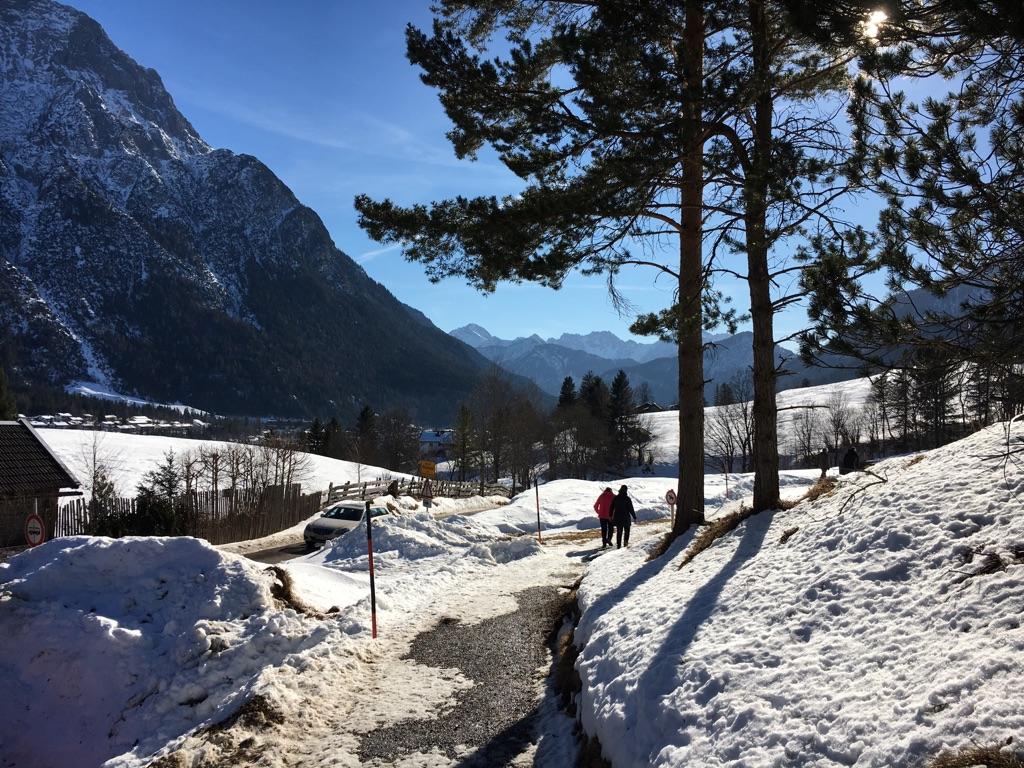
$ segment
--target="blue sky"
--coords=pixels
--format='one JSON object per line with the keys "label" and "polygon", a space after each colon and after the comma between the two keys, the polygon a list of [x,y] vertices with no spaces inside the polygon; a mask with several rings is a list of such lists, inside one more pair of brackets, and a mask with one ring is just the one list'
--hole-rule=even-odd
{"label": "blue sky", "polygon": [[[427,0],[389,0],[384,4],[347,0],[294,0],[284,3],[261,0],[176,0],[172,3],[149,0],[69,0],[101,23],[113,41],[141,64],[158,70],[179,108],[211,145],[257,156],[321,216],[336,243],[401,300],[423,311],[444,331],[473,321],[502,337],[611,330],[626,338],[631,317],[620,317],[611,306],[603,277],[572,276],[559,292],[533,285],[502,285],[496,293],[485,297],[456,279],[430,284],[421,265],[405,262],[397,248],[385,248],[369,239],[357,226],[352,200],[358,192],[406,203],[431,201],[453,195],[502,194],[517,190],[520,182],[491,157],[477,162],[457,162],[444,135],[449,126],[433,90],[422,84],[404,55],[405,23],[430,26]],[[628,299],[642,311],[656,311],[670,303],[672,285],[639,268],[623,274],[618,284]],[[777,320],[777,337],[801,328],[806,318],[797,308]],[[734,280],[718,285],[744,309],[745,285]]]}

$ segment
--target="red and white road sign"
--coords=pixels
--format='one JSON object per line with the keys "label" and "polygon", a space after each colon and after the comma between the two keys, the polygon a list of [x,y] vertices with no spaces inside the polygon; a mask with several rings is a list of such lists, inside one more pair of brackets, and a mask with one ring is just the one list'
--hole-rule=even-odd
{"label": "red and white road sign", "polygon": [[434,495],[431,479],[425,479],[424,482],[421,495],[425,499],[432,499]]}
{"label": "red and white road sign", "polygon": [[46,537],[45,526],[43,520],[37,513],[33,512],[26,519],[24,528],[25,540],[30,547],[34,547],[43,543]]}
{"label": "red and white road sign", "polygon": [[666,502],[669,506],[675,506],[677,499],[675,491],[671,489],[669,489],[666,494],[665,498]]}

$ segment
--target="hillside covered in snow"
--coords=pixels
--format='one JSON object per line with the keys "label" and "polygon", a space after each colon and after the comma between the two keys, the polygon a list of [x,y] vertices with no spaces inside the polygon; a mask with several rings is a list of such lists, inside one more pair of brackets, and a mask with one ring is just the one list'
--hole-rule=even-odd
{"label": "hillside covered in snow", "polygon": [[[837,489],[787,510],[755,515],[683,564],[698,531],[690,531],[659,558],[648,562],[648,546],[598,558],[589,568],[578,593],[582,616],[575,634],[583,692],[579,699],[582,724],[614,766],[912,766],[927,765],[943,751],[986,746],[1016,749],[1024,721],[1024,552],[1024,476],[1019,461],[1004,462],[1007,426],[999,424],[953,444],[915,456],[888,459],[866,472],[841,477]],[[1024,441],[1024,425],[1016,425],[1010,437],[1018,452]]]}
{"label": "hillside covered in snow", "polygon": [[[196,454],[201,450],[222,450],[232,444],[220,441],[146,435],[136,435],[87,430],[47,429],[43,428],[37,431],[50,448],[79,479],[87,476],[94,449],[100,462],[108,467],[117,493],[132,497],[137,487],[147,473],[157,468],[169,451],[180,457],[186,454]],[[339,485],[349,482],[370,482],[387,477],[401,478],[407,475],[378,467],[351,462],[313,454],[302,454],[303,458],[297,478],[306,492],[325,490],[332,484]]]}

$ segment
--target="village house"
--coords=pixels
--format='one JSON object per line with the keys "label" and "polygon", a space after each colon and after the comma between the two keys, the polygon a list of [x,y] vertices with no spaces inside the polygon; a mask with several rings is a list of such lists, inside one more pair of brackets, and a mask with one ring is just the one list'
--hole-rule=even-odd
{"label": "village house", "polygon": [[441,429],[439,430],[423,430],[419,437],[420,457],[437,462],[446,461],[455,441],[455,431],[451,429]]}
{"label": "village house", "polygon": [[24,528],[27,517],[36,511],[45,522],[47,540],[54,535],[59,501],[62,495],[72,495],[81,486],[72,473],[50,449],[25,418],[15,421],[0,421],[0,548],[25,544]]}

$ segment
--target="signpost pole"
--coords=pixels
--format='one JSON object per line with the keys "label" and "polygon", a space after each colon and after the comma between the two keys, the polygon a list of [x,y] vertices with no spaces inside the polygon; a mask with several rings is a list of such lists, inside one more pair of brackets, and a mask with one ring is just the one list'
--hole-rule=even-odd
{"label": "signpost pole", "polygon": [[34,547],[43,543],[46,538],[46,527],[44,521],[38,513],[38,499],[35,499],[33,511],[26,519],[24,527],[24,534],[26,542],[29,547]]}
{"label": "signpost pole", "polygon": [[432,481],[429,479],[425,479],[423,484],[422,495],[424,506],[428,513],[430,512],[433,500],[433,490]]}
{"label": "signpost pole", "polygon": [[671,529],[674,530],[675,509],[677,498],[675,491],[673,489],[669,489],[666,494],[665,499],[670,508],[670,521]]}
{"label": "signpost pole", "polygon": [[536,500],[537,522],[537,534],[538,542],[542,543],[540,508],[539,495],[539,487],[537,478],[535,475],[534,480],[535,496]]}
{"label": "signpost pole", "polygon": [[371,611],[371,635],[373,639],[377,639],[377,625],[375,591],[374,563],[373,556],[372,527],[371,504],[370,500],[365,502],[365,509],[367,540],[370,581]]}

